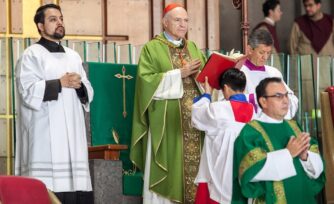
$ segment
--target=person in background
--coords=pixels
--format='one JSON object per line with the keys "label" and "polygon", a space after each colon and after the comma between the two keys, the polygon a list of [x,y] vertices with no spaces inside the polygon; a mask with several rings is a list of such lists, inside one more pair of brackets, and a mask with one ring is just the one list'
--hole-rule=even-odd
{"label": "person in background", "polygon": [[[273,43],[272,37],[268,31],[261,29],[259,29],[252,32],[249,37],[248,45],[247,49],[248,57],[241,68],[241,70],[245,73],[247,81],[245,91],[248,97],[248,101],[253,104],[255,108],[255,112],[259,115],[261,114],[261,109],[257,103],[256,98],[255,89],[259,82],[264,79],[270,77],[274,77],[283,78],[281,72],[277,69],[273,67],[265,65],[267,61],[271,54]],[[289,119],[293,118],[298,108],[298,99],[293,93],[291,89],[283,82],[283,83],[290,94],[289,93],[289,98],[290,104],[288,112],[285,117]]]}
{"label": "person in background", "polygon": [[265,19],[258,24],[257,24],[253,30],[260,29],[264,29],[268,31],[272,36],[274,42],[274,46],[272,50],[272,53],[279,53],[280,51],[280,42],[279,42],[276,30],[276,23],[281,20],[282,13],[279,0],[267,0],[263,3],[262,8]]}

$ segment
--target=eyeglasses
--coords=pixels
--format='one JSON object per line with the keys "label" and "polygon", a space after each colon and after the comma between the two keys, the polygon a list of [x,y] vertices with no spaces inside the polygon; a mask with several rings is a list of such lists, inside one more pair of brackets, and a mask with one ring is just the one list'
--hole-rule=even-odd
{"label": "eyeglasses", "polygon": [[282,100],[284,97],[289,98],[290,95],[291,97],[292,93],[288,92],[284,93],[286,94],[278,93],[277,93],[273,95],[266,95],[262,97],[267,98],[276,98],[280,100]]}

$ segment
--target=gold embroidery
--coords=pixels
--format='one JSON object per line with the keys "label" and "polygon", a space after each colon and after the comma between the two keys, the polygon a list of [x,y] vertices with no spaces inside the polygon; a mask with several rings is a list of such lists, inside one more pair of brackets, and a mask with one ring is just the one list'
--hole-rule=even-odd
{"label": "gold embroidery", "polygon": [[319,154],[320,153],[319,148],[317,144],[314,144],[310,146],[309,151],[313,152],[314,153],[318,153]]}
{"label": "gold embroidery", "polygon": [[282,181],[274,181],[273,184],[275,194],[276,198],[277,199],[275,203],[280,204],[285,204],[287,203],[285,194],[284,185]]}
{"label": "gold embroidery", "polygon": [[288,120],[287,122],[292,129],[296,137],[298,137],[298,136],[301,132],[301,131],[296,122],[297,121],[292,120]]}
{"label": "gold embroidery", "polygon": [[273,145],[272,144],[269,138],[269,137],[265,131],[259,123],[255,120],[252,121],[248,123],[248,124],[258,131],[259,133],[260,131],[260,133],[264,139],[269,150],[270,151],[274,151]]}
{"label": "gold embroidery", "polygon": [[[197,189],[194,181],[198,171],[199,164],[201,153],[201,132],[195,129],[191,125],[191,109],[192,101],[194,97],[200,94],[198,90],[195,82],[192,77],[187,77],[183,79],[183,83],[184,95],[180,100],[181,114],[181,118],[183,137],[183,150],[184,190],[184,203],[194,203],[195,199],[196,189]],[[183,67],[182,60],[191,61],[190,55],[187,49],[181,49],[173,47],[169,47],[170,54],[172,62],[174,68],[179,68]]]}
{"label": "gold embroidery", "polygon": [[[167,40],[161,36],[159,35],[157,35],[153,38],[165,44],[169,47],[174,49],[177,48],[179,47],[177,46],[176,46],[172,43]],[[183,41],[185,44],[186,46],[187,42],[186,39],[183,39]]]}
{"label": "gold embroidery", "polygon": [[239,178],[243,178],[242,177],[247,170],[252,166],[258,162],[266,158],[266,153],[263,149],[259,148],[255,148],[247,153],[242,160],[239,169]]}
{"label": "gold embroidery", "polygon": [[[284,185],[282,181],[273,181],[274,191],[275,196],[277,200],[276,199],[276,203],[281,204],[286,204],[287,202],[285,194]],[[260,123],[255,120],[254,120],[249,123],[248,124],[258,131],[262,136],[265,141],[268,148],[270,152],[275,151],[268,135],[261,125]]]}

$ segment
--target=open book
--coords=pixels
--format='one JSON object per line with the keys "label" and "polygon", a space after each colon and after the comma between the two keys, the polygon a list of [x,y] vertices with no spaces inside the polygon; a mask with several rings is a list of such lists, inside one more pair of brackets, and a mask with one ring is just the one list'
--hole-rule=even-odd
{"label": "open book", "polygon": [[207,75],[210,86],[218,90],[220,89],[219,80],[220,75],[226,70],[230,68],[240,68],[246,58],[246,56],[245,55],[233,53],[233,49],[231,52],[233,54],[228,56],[216,52],[212,53],[202,70],[198,75],[196,79],[198,82],[203,83],[205,82],[205,78]]}

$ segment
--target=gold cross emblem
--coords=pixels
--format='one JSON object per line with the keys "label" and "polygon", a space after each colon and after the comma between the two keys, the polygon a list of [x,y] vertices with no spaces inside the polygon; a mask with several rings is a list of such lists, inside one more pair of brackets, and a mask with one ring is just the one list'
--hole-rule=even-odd
{"label": "gold cross emblem", "polygon": [[130,75],[126,75],[126,69],[123,65],[122,70],[122,74],[118,74],[120,73],[114,75],[115,77],[123,80],[123,116],[125,119],[127,115],[126,106],[126,79],[129,80],[131,80],[133,77]]}

